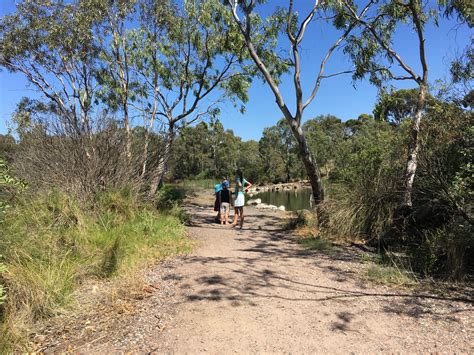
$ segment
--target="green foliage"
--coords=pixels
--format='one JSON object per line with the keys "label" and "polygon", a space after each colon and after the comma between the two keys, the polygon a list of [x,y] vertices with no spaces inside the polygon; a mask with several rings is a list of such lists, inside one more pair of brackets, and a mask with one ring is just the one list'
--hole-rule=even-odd
{"label": "green foliage", "polygon": [[330,178],[333,194],[324,207],[328,211],[329,221],[327,227],[333,233],[343,236],[363,236],[369,239],[380,235],[389,228],[393,210],[396,205],[400,178],[399,174],[401,165],[403,161],[403,153],[405,144],[403,126],[396,130],[387,123],[372,120],[364,121],[364,117],[355,131],[349,138],[341,141]]}
{"label": "green foliage", "polygon": [[198,180],[203,179],[214,179],[233,174],[237,167],[241,168],[246,176],[251,181],[261,181],[260,168],[260,157],[258,154],[258,145],[255,141],[244,142],[230,130],[225,130],[219,121],[207,123],[203,122],[197,125],[184,128],[176,139],[172,158],[170,162],[170,175],[175,179],[181,180],[186,179]]}
{"label": "green foliage", "polygon": [[259,152],[262,164],[262,174],[268,182],[288,182],[296,178],[302,177],[302,165],[298,155],[297,143],[286,120],[281,118],[276,125],[264,129],[262,137],[259,142]]}
{"label": "green foliage", "polygon": [[[167,118],[167,125],[174,125],[181,121],[192,120],[203,116],[214,117],[219,113],[218,106],[225,99],[236,105],[240,102],[245,103],[248,99],[247,91],[250,85],[250,78],[241,64],[247,54],[243,49],[242,40],[238,34],[238,29],[224,5],[215,0],[185,2],[184,6],[174,1],[140,0],[138,6],[139,12],[130,14],[139,24],[119,36],[122,38],[120,55],[128,59],[131,71],[126,75],[130,75],[130,95],[148,110]],[[220,91],[224,94],[218,102],[204,100],[207,96],[216,91]],[[117,76],[110,72],[105,64],[103,72],[104,83],[112,81]],[[109,90],[110,85],[106,85],[103,90],[107,95],[117,90]],[[113,56],[105,56],[113,61]]]}
{"label": "green foliage", "polygon": [[[6,212],[10,206],[10,201],[14,198],[15,194],[24,191],[26,188],[26,183],[23,181],[11,175],[10,170],[3,157],[0,157],[0,225],[2,224],[3,218],[2,214]],[[1,261],[3,257],[0,253],[0,306],[3,304],[6,298],[6,291],[3,282],[2,274],[7,271],[6,265],[4,265]],[[3,232],[1,236],[3,239]]]}
{"label": "green foliage", "polygon": [[467,0],[441,0],[439,2],[440,6],[444,7],[444,12],[447,17],[456,16],[459,22],[465,23],[470,27],[474,27],[474,7],[471,1]]}
{"label": "green foliage", "polygon": [[[355,65],[353,80],[358,81],[367,77],[371,83],[379,87],[391,80],[412,80],[420,85],[423,75],[417,74],[404,62],[403,55],[393,49],[394,37],[400,28],[407,25],[411,27],[415,36],[423,35],[426,24],[432,21],[437,25],[438,19],[438,12],[436,7],[431,3],[415,1],[402,2],[390,0],[373,4],[369,15],[361,19],[347,9],[351,6],[357,11],[352,3],[346,2],[347,8],[342,8],[343,15],[350,18],[361,26],[361,33],[349,35],[343,50]],[[395,62],[407,75],[400,76],[393,66]]]}
{"label": "green foliage", "polygon": [[188,251],[190,247],[183,225],[175,215],[157,212],[153,207],[139,203],[128,190],[103,192],[91,205],[81,205],[74,199],[59,193],[52,193],[21,199],[6,212],[2,226],[2,237],[0,241],[0,253],[8,270],[2,274],[9,295],[1,310],[2,333],[0,348],[7,346],[5,342],[19,334],[24,334],[31,324],[37,320],[54,315],[71,300],[72,293],[82,281],[88,278],[99,277],[123,276],[132,273],[139,267],[167,256]]}
{"label": "green foliage", "polygon": [[[99,19],[99,13],[90,5],[91,1],[73,2],[32,0],[19,2],[15,13],[3,17],[0,21],[0,36],[2,44],[0,55],[0,65],[13,72],[19,72],[26,76],[29,81],[46,96],[53,112],[60,112],[65,115],[77,116],[81,112],[87,114],[93,103],[93,91],[91,83],[97,51],[97,44],[91,30]],[[80,99],[82,105],[77,105],[66,99],[74,97]],[[51,84],[49,75],[56,78],[55,84]]]}
{"label": "green foliage", "polygon": [[345,136],[346,125],[342,123],[340,119],[332,115],[326,115],[322,116],[319,116],[313,119],[309,120],[303,125],[303,129],[308,141],[308,143],[314,155],[318,157],[318,162],[324,169],[325,176],[329,176],[334,165],[335,158],[340,154],[339,150],[342,142]]}
{"label": "green foliage", "polygon": [[0,213],[4,212],[9,206],[9,201],[16,195],[14,194],[20,193],[26,189],[27,185],[23,180],[17,178],[11,174],[10,169],[3,157],[0,157]]}
{"label": "green foliage", "polygon": [[398,268],[394,266],[389,266],[375,265],[369,267],[367,271],[367,276],[370,281],[381,284],[386,285],[404,286],[407,287],[416,285],[417,282],[413,275],[402,269]]}
{"label": "green foliage", "polygon": [[[390,93],[383,91],[379,94],[379,98],[373,112],[375,120],[379,120],[386,121],[394,125],[399,125],[404,120],[413,118],[417,103],[418,97],[418,89],[408,89],[394,90],[392,89]],[[427,111],[435,110],[436,101],[429,93],[426,98],[425,109]]]}

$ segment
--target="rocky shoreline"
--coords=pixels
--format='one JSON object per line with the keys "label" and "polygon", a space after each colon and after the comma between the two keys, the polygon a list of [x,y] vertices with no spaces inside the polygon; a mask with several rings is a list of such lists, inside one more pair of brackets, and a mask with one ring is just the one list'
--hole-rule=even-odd
{"label": "rocky shoreline", "polygon": [[[267,192],[272,192],[290,190],[294,190],[311,187],[308,180],[302,180],[302,181],[287,183],[274,184],[270,185],[257,186],[253,186],[247,191],[249,198],[258,197],[258,193]],[[261,198],[255,198],[247,201],[247,205],[251,205],[258,209],[267,210],[278,210],[285,211],[286,209],[284,205],[277,206],[269,204],[262,203]]]}
{"label": "rocky shoreline", "polygon": [[278,210],[285,211],[286,209],[284,205],[278,206],[262,203],[261,199],[259,198],[255,199],[252,199],[247,201],[247,205],[250,205],[254,207],[255,208],[265,210]]}
{"label": "rocky shoreline", "polygon": [[252,197],[260,192],[275,191],[293,190],[301,188],[311,187],[310,182],[307,180],[300,180],[302,181],[287,183],[283,183],[266,185],[258,186],[252,186],[248,191],[249,196]]}

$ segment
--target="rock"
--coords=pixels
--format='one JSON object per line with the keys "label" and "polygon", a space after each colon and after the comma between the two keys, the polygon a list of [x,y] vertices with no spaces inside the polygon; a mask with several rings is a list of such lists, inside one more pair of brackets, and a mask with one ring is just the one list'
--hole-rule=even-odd
{"label": "rock", "polygon": [[263,203],[259,204],[255,206],[257,209],[261,209],[276,210],[277,208],[277,206],[265,204],[266,203]]}
{"label": "rock", "polygon": [[284,205],[282,205],[278,207],[278,210],[285,211],[286,209]]}
{"label": "rock", "polygon": [[261,199],[259,198],[255,199],[248,200],[247,205],[258,205],[262,203]]}

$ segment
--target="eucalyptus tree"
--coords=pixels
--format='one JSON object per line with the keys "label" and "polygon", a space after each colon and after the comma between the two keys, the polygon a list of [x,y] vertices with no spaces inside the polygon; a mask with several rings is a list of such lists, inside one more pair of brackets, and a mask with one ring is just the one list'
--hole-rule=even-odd
{"label": "eucalyptus tree", "polygon": [[284,180],[285,168],[282,152],[278,146],[279,139],[276,132],[276,127],[272,126],[264,129],[262,136],[258,143],[259,155],[261,159],[261,175],[257,181],[264,182],[280,182]]}
{"label": "eucalyptus tree", "polygon": [[[313,154],[309,147],[302,128],[302,121],[305,111],[315,98],[323,79],[348,72],[346,71],[325,75],[325,69],[326,65],[331,56],[356,26],[356,21],[348,22],[340,35],[328,49],[319,66],[319,70],[314,79],[314,85],[309,95],[304,100],[301,79],[301,60],[300,51],[304,37],[309,26],[316,23],[327,25],[327,19],[332,10],[334,3],[315,0],[305,6],[310,8],[301,18],[299,14],[305,12],[304,7],[300,5],[303,10],[299,11],[293,1],[289,0],[287,9],[277,8],[275,12],[264,21],[255,10],[265,0],[227,0],[227,4],[245,42],[249,54],[257,70],[271,89],[277,105],[288,123],[298,144],[298,153],[311,183],[315,203],[318,204],[324,200],[324,191],[318,164],[318,156]],[[293,113],[287,103],[288,98],[285,98],[280,90],[279,86],[282,73],[292,70],[295,100],[295,106]],[[278,40],[284,40],[288,43],[290,55],[284,57],[280,56],[274,45]],[[358,18],[363,18],[369,7],[370,3],[358,14]],[[337,25],[341,20],[338,14],[332,13],[334,21]]]}
{"label": "eucalyptus tree", "polygon": [[[404,89],[396,90],[392,89],[389,93],[382,90],[373,111],[374,117],[375,119],[389,122],[391,125],[396,126],[400,125],[405,120],[410,119],[414,116],[418,100],[418,89]],[[434,110],[439,103],[432,95],[427,94],[425,100],[425,113],[428,114],[430,110]]]}
{"label": "eucalyptus tree", "polygon": [[100,0],[87,0],[94,4],[99,14],[101,20],[96,28],[96,36],[100,46],[100,52],[101,66],[97,74],[97,78],[101,86],[99,94],[102,99],[107,105],[108,109],[115,111],[120,111],[123,115],[122,120],[126,135],[126,154],[129,164],[131,164],[132,144],[130,114],[130,110],[129,106],[136,96],[135,89],[138,83],[132,81],[129,61],[130,51],[128,47],[129,43],[127,40],[127,21],[132,21],[136,12],[136,6],[137,0],[118,0],[109,2],[105,2]]}
{"label": "eucalyptus tree", "polygon": [[71,136],[79,138],[92,135],[91,118],[96,90],[94,75],[97,64],[97,57],[98,49],[92,31],[96,13],[84,2],[77,2],[67,3],[57,0],[48,1],[36,0],[18,2],[16,12],[1,18],[0,23],[0,66],[12,72],[22,73],[33,87],[40,92],[43,99],[52,103],[51,110],[57,113],[61,121],[60,123]]}
{"label": "eucalyptus tree", "polygon": [[237,146],[236,153],[236,159],[237,165],[249,180],[256,183],[261,183],[264,177],[263,175],[262,168],[263,164],[269,159],[266,156],[262,157],[259,153],[259,142],[252,140],[246,141],[240,141]]}
{"label": "eucalyptus tree", "polygon": [[319,153],[319,162],[324,169],[326,177],[329,178],[329,174],[334,166],[334,162],[339,151],[340,144],[344,138],[344,133],[345,127],[339,118],[331,115],[323,115],[309,120],[304,123],[303,128],[311,150]]}
{"label": "eucalyptus tree", "polygon": [[[404,183],[403,206],[411,208],[413,185],[417,169],[420,146],[420,124],[426,109],[426,103],[428,92],[428,76],[429,72],[425,45],[426,39],[425,28],[430,19],[437,21],[438,8],[432,3],[415,0],[387,0],[378,2],[371,0],[377,5],[369,17],[363,20],[357,13],[357,7],[352,1],[344,0],[341,5],[347,19],[351,21],[355,21],[362,26],[361,34],[350,36],[345,50],[355,63],[354,79],[361,79],[368,75],[373,84],[380,86],[385,82],[392,80],[401,81],[410,81],[416,84],[418,88],[415,107],[412,113],[411,135],[408,150],[408,155],[405,168]],[[404,58],[400,50],[394,48],[393,43],[396,30],[403,24],[407,24],[412,27],[416,38],[416,45],[409,49],[417,52],[419,68],[422,70],[418,70]]]}
{"label": "eucalyptus tree", "polygon": [[[240,137],[235,136],[232,130],[225,130],[224,127],[220,121],[211,120],[210,125],[210,146],[213,165],[210,176],[217,177],[227,176],[232,173],[238,168],[243,168],[243,166],[238,165],[238,159],[241,153],[239,149],[241,141]],[[250,158],[246,156],[245,159]]]}
{"label": "eucalyptus tree", "polygon": [[259,151],[262,157],[262,162],[266,177],[267,175],[272,180],[284,180],[288,183],[292,178],[299,177],[298,167],[297,143],[286,120],[281,118],[276,125],[264,129],[264,131],[259,143]]}
{"label": "eucalyptus tree", "polygon": [[150,189],[150,196],[155,193],[166,170],[174,139],[179,129],[205,117],[215,117],[219,112],[218,108],[225,100],[236,104],[247,101],[247,90],[250,84],[250,79],[242,65],[245,54],[243,43],[238,34],[238,29],[227,10],[218,0],[186,1],[181,6],[172,1],[150,0],[143,0],[140,5],[141,12],[139,28],[130,33],[130,61],[136,75],[141,78],[142,107],[149,118],[148,130],[152,129],[154,120],[159,118],[166,128],[166,139],[160,155],[160,162],[151,174],[152,178]]}

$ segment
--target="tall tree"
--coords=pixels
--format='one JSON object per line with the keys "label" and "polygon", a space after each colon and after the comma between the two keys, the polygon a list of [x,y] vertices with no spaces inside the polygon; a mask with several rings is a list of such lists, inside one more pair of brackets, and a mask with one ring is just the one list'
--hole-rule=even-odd
{"label": "tall tree", "polygon": [[[320,64],[320,68],[315,80],[313,88],[307,99],[303,99],[303,90],[301,82],[301,66],[300,49],[308,26],[318,20],[316,13],[321,12],[321,18],[327,17],[323,13],[331,10],[329,5],[316,0],[311,5],[305,16],[300,21],[294,1],[289,0],[287,10],[277,9],[266,21],[262,21],[255,10],[258,4],[265,1],[247,0],[227,0],[228,4],[231,9],[234,20],[238,25],[250,56],[256,67],[257,71],[261,74],[273,93],[277,104],[284,117],[287,121],[297,142],[299,155],[311,183],[314,199],[317,205],[324,200],[324,191],[317,159],[313,154],[310,149],[302,129],[302,121],[305,110],[317,95],[322,79],[342,73],[336,73],[329,75],[324,74],[325,66],[333,52],[347,37],[355,27],[355,22],[349,23],[347,28],[341,31],[341,35],[328,50]],[[295,108],[292,112],[288,105],[279,88],[279,80],[282,72],[286,71],[292,68],[295,100]],[[272,45],[281,38],[289,41],[290,53],[289,58],[280,58]],[[363,18],[369,7],[368,5],[358,16]],[[280,29],[284,29],[284,33],[280,37]],[[334,21],[339,21],[337,15]]]}
{"label": "tall tree", "polygon": [[266,157],[262,158],[259,154],[259,142],[252,140],[247,141],[243,141],[239,142],[236,152],[237,156],[237,165],[249,180],[255,183],[262,182],[263,175],[262,171],[262,167],[267,158]]}
{"label": "tall tree", "polygon": [[[405,119],[412,119],[416,111],[418,99],[418,89],[409,89],[393,90],[393,89],[389,93],[382,90],[379,96],[378,101],[373,111],[374,117],[377,120],[386,121],[395,126],[400,125]],[[425,111],[429,111],[436,103],[436,101],[431,95],[427,94],[426,99]]]}
{"label": "tall tree", "polygon": [[297,143],[286,120],[282,119],[274,126],[265,128],[261,139],[259,143],[259,151],[262,158],[265,175],[269,177],[273,181],[285,181],[289,182],[292,178],[299,177],[298,166]]}
{"label": "tall tree", "polygon": [[126,133],[125,137],[126,141],[126,154],[129,166],[131,164],[132,154],[132,144],[130,114],[130,110],[129,105],[136,95],[133,91],[137,84],[132,82],[129,59],[130,51],[128,47],[129,43],[126,30],[127,22],[131,20],[136,11],[135,7],[137,0],[119,0],[108,2],[93,0],[88,0],[95,4],[98,12],[103,14],[103,18],[97,29],[97,37],[100,43],[100,47],[101,67],[98,73],[98,78],[101,85],[100,95],[107,105],[109,109],[121,112],[123,116],[121,120]]}
{"label": "tall tree", "polygon": [[[354,79],[361,79],[368,73],[372,83],[379,85],[388,80],[406,80],[413,81],[418,87],[416,106],[412,115],[411,137],[408,149],[408,154],[405,172],[405,190],[403,196],[403,205],[411,209],[413,185],[417,168],[420,145],[419,137],[421,120],[424,114],[428,87],[428,65],[426,57],[425,40],[425,26],[429,19],[436,16],[436,9],[419,0],[407,0],[403,1],[393,0],[382,1],[377,3],[377,8],[369,18],[363,20],[357,13],[357,8],[353,2],[345,0],[341,3],[346,11],[346,15],[351,21],[355,21],[363,27],[359,36],[351,35],[345,51],[349,53],[356,66]],[[418,57],[421,71],[417,72],[392,45],[393,37],[398,26],[403,23],[408,23],[412,26],[416,36]],[[391,63],[395,63],[404,74],[397,74],[392,67]]]}
{"label": "tall tree", "polygon": [[20,2],[15,13],[3,17],[0,21],[0,65],[10,71],[22,73],[31,84],[42,94],[43,98],[52,103],[51,110],[57,112],[62,121],[61,123],[72,136],[78,137],[90,136],[92,130],[90,117],[92,112],[96,89],[94,75],[96,70],[98,49],[92,31],[97,15],[86,2],[80,2],[67,3],[58,0],[50,1],[33,0]]}
{"label": "tall tree", "polygon": [[329,177],[329,174],[334,164],[334,160],[338,152],[339,146],[344,137],[344,126],[340,119],[331,115],[326,115],[322,116],[319,116],[306,122],[303,126],[303,130],[307,137],[310,148],[313,151],[319,152],[319,162],[325,171],[326,177]]}
{"label": "tall tree", "polygon": [[217,107],[224,101],[229,100],[235,103],[246,101],[250,78],[243,73],[241,64],[245,53],[242,42],[239,38],[236,25],[232,21],[231,15],[226,12],[224,7],[218,0],[186,1],[182,7],[171,1],[143,0],[141,23],[130,47],[134,54],[133,60],[134,69],[144,82],[142,99],[149,115],[160,118],[166,128],[166,139],[160,155],[160,162],[152,173],[152,181],[150,189],[150,196],[155,193],[166,171],[173,143],[178,130],[182,127],[197,121],[206,116],[215,116],[218,112]]}

